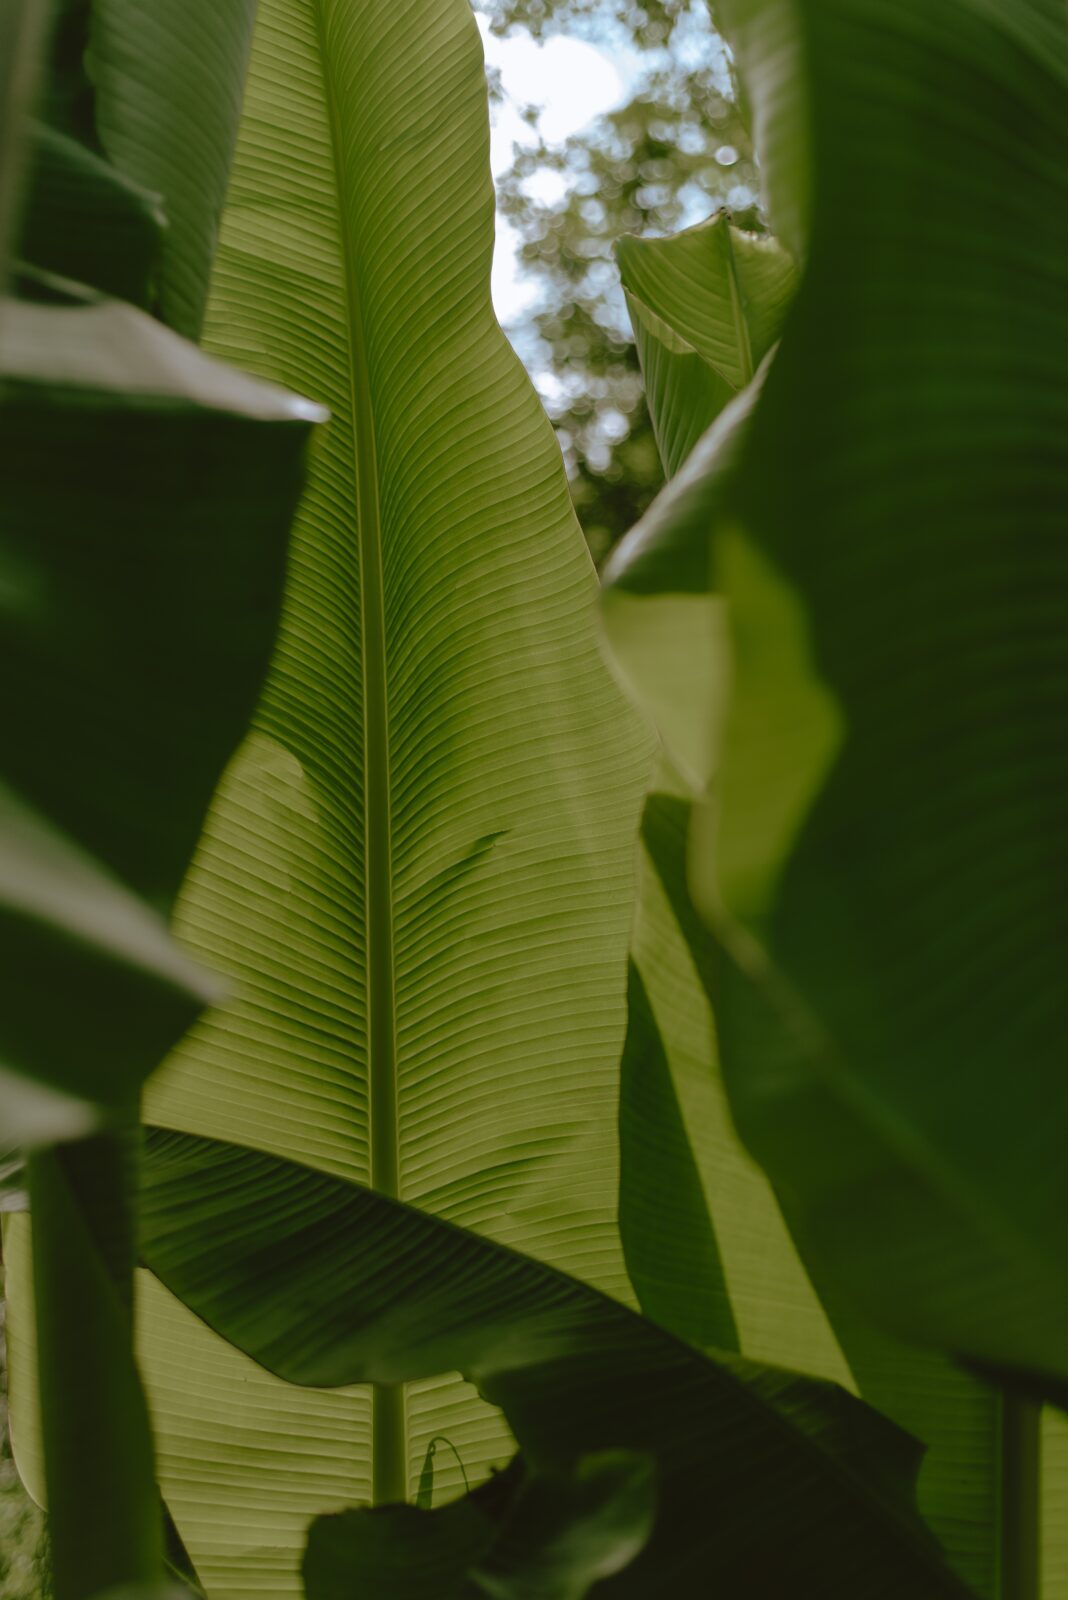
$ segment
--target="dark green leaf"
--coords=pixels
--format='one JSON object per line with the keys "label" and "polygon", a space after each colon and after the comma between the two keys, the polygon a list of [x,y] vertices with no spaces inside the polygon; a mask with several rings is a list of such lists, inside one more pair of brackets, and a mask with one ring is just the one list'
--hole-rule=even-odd
{"label": "dark green leaf", "polygon": [[153,301],[165,222],[159,199],[121,176],[110,164],[74,139],[40,123],[33,128],[19,243],[19,256],[35,266],[147,308]]}
{"label": "dark green leaf", "polygon": [[0,293],[6,292],[9,254],[24,188],[24,166],[28,152],[25,127],[37,83],[39,62],[47,13],[46,0],[10,0],[0,11]]}
{"label": "dark green leaf", "polygon": [[165,323],[190,338],[199,335],[238,124],[256,6],[254,0],[186,0],[176,7],[172,0],[67,0],[72,50],[81,45],[92,90],[91,124],[100,148],[117,172],[140,190],[160,196],[167,219],[160,286],[160,312]]}
{"label": "dark green leaf", "polygon": [[592,1585],[622,1570],[647,1540],[654,1514],[654,1484],[647,1459],[623,1452],[608,1452],[579,1460],[572,1469],[551,1475],[527,1475],[518,1459],[508,1471],[462,1499],[433,1512],[402,1505],[360,1510],[317,1520],[311,1527],[303,1570],[308,1600],[342,1600],[359,1591],[399,1600],[582,1600]]}
{"label": "dark green leaf", "polygon": [[304,445],[314,408],[211,361],[145,316],[118,303],[66,308],[7,303],[0,319],[0,465],[6,490],[0,536],[0,675],[20,688],[8,705],[3,756],[0,921],[5,973],[2,1088],[5,1139],[15,1140],[83,1133],[94,1115],[86,1104],[122,1105],[215,991],[169,940],[164,918],[184,873],[218,775],[248,722],[272,644],[281,594],[288,522],[300,490]]}

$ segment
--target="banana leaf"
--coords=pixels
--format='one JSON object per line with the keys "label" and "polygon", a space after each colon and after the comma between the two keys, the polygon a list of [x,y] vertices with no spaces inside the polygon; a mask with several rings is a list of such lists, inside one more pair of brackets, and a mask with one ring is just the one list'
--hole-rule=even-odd
{"label": "banana leaf", "polygon": [[[571,508],[559,450],[528,380],[495,321],[489,297],[493,206],[482,46],[465,0],[266,1],[259,10],[244,113],[205,325],[207,350],[329,404],[334,421],[317,448],[294,540],[279,646],[250,737],[223,779],[177,908],[176,928],[186,950],[227,978],[232,998],[195,1028],[148,1089],[151,1118],[175,1127],[221,1135],[367,1183],[629,1295],[615,1221],[617,1073],[625,1023],[626,950],[633,903],[633,844],[652,743],[602,663],[596,634],[596,580]],[[296,1592],[305,1527],[313,1513],[409,1494],[433,1437],[447,1436],[473,1484],[513,1452],[501,1419],[460,1380],[436,1374],[405,1389],[308,1397],[235,1363],[233,1352],[151,1288],[141,1296],[141,1355],[156,1422],[163,1490],[197,1569],[213,1596]],[[435,1500],[461,1486],[461,1465],[448,1450],[436,1459]]]}

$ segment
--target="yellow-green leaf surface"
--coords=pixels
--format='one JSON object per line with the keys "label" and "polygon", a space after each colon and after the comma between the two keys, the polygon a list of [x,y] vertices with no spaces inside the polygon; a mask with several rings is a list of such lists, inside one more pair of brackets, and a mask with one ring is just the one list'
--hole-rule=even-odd
{"label": "yellow-green leaf surface", "polygon": [[[191,948],[231,977],[238,998],[199,1027],[162,1072],[148,1107],[154,1121],[239,1140],[378,1187],[622,1293],[626,1285],[616,1230],[615,1114],[637,819],[648,745],[600,662],[593,624],[595,585],[549,424],[494,318],[488,293],[494,215],[481,44],[466,0],[267,0],[260,8],[243,122],[206,327],[209,348],[326,401],[335,419],[320,446],[296,533],[280,651],[250,739],[224,781],[179,909],[178,929]],[[472,1480],[508,1451],[499,1422],[457,1381],[426,1381],[372,1412],[369,1392],[309,1395],[260,1374],[155,1289],[144,1296],[144,1360],[160,1438],[162,1479],[179,1527],[213,1596],[296,1593],[302,1522],[316,1512],[413,1488],[432,1436],[447,1436]],[[441,1452],[436,1493],[462,1483],[451,1453]]]}
{"label": "yellow-green leaf surface", "polygon": [[1042,1532],[1041,1557],[1042,1594],[1045,1600],[1063,1600],[1068,1594],[1068,1518],[1063,1513],[1068,1500],[1068,1419],[1063,1412],[1048,1408],[1043,1412],[1040,1462],[1041,1480],[1040,1512]]}

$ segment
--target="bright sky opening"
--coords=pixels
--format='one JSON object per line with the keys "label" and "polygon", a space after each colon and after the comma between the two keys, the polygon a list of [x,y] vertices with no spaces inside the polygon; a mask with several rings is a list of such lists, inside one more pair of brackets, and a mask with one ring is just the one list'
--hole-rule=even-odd
{"label": "bright sky opening", "polygon": [[[531,145],[536,138],[521,114],[522,107],[537,106],[541,130],[547,141],[560,144],[596,118],[625,101],[634,69],[633,64],[584,40],[553,37],[540,44],[521,35],[502,40],[490,34],[488,18],[476,12],[485,47],[487,63],[499,70],[505,99],[492,113],[491,162],[495,178],[511,165],[514,144]],[[499,319],[507,326],[536,298],[537,291],[524,280],[516,262],[516,235],[503,218],[498,217],[492,284],[493,299]],[[545,181],[557,189],[561,181],[555,174],[545,174]]]}

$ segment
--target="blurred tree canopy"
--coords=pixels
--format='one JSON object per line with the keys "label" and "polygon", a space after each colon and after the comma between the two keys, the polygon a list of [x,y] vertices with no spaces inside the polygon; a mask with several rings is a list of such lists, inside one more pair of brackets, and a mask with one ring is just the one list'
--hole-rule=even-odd
{"label": "blurred tree canopy", "polygon": [[516,147],[512,166],[498,183],[499,207],[518,234],[520,267],[540,291],[534,303],[508,330],[536,379],[563,447],[576,504],[592,553],[598,562],[641,515],[663,480],[643,395],[639,369],[611,247],[622,233],[661,235],[698,222],[726,206],[741,227],[762,228],[751,145],[734,96],[729,55],[702,0],[480,0],[499,36],[525,30],[538,39],[565,32],[597,44],[625,61],[634,87],[629,102],[599,118],[563,145],[550,145],[540,133],[536,107],[525,113],[535,139],[527,148]]}

